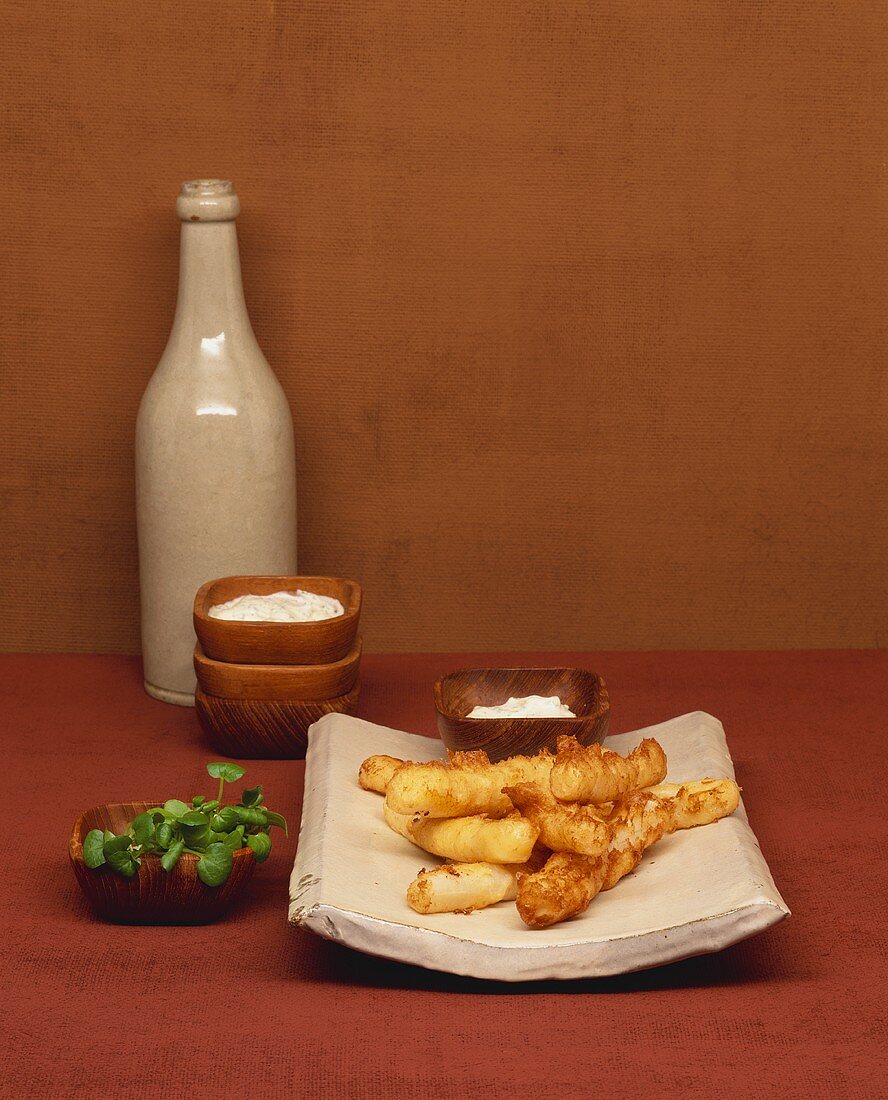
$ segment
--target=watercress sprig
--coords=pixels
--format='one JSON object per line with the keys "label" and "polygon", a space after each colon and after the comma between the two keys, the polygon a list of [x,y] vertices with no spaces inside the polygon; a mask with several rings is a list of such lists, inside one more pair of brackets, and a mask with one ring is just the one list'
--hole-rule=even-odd
{"label": "watercress sprig", "polygon": [[233,763],[213,762],[206,765],[209,776],[219,780],[218,795],[211,799],[196,794],[189,804],[177,799],[171,799],[138,815],[119,836],[108,830],[92,829],[83,840],[84,863],[93,870],[106,865],[114,872],[128,878],[136,876],[144,856],[159,856],[163,871],[173,871],[183,853],[199,855],[197,874],[208,887],[221,886],[228,879],[233,863],[233,852],[249,847],[258,863],[268,859],[272,844],[269,832],[274,825],[287,830],[286,819],[263,805],[262,786],[244,789],[239,803],[226,805],[222,802],[225,783],[235,782],[244,776],[244,769]]}

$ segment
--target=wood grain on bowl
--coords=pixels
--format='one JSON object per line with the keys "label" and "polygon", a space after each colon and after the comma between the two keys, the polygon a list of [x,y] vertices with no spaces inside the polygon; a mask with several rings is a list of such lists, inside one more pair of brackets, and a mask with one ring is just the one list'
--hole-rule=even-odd
{"label": "wood grain on bowl", "polygon": [[75,824],[69,843],[69,856],[80,887],[97,914],[106,920],[131,924],[204,924],[215,920],[225,913],[243,892],[256,866],[251,849],[241,849],[233,853],[233,864],[228,880],[219,887],[207,887],[197,876],[198,855],[182,854],[173,872],[164,872],[158,855],[144,856],[137,874],[129,880],[114,872],[106,865],[96,869],[87,867],[83,857],[83,840],[93,828],[109,830],[121,835],[137,815],[154,806],[164,804],[160,801],[142,801],[100,805],[83,813]]}
{"label": "wood grain on bowl", "polygon": [[356,708],[360,692],[359,679],[347,695],[322,701],[310,702],[228,699],[205,694],[198,688],[195,697],[195,709],[201,725],[215,748],[222,754],[238,758],[303,759],[306,753],[308,728],[326,714],[336,712],[351,714]]}
{"label": "wood grain on bowl", "polygon": [[198,685],[205,694],[230,699],[305,702],[320,702],[348,694],[354,686],[358,676],[362,645],[360,636],[352,649],[344,658],[332,663],[311,665],[239,664],[216,661],[206,655],[198,642],[194,652],[194,664]]}
{"label": "wood grain on bowl", "polygon": [[[435,700],[439,733],[445,745],[456,752],[483,749],[493,761],[517,754],[532,754],[546,747],[554,750],[557,736],[572,735],[584,744],[602,741],[607,734],[610,708],[608,693],[603,678],[585,669],[562,667],[548,668],[483,668],[458,670],[441,677],[435,685]],[[530,695],[557,696],[576,714],[576,718],[504,718],[482,719],[465,717],[476,705],[493,706],[506,702],[510,697],[522,698]]]}
{"label": "wood grain on bowl", "polygon": [[[196,593],[193,610],[194,629],[203,651],[209,658],[223,662],[250,664],[289,665],[327,664],[341,660],[354,648],[361,611],[362,589],[357,582],[332,576],[236,575],[207,582]],[[298,589],[338,599],[345,609],[343,616],[308,622],[238,621],[217,619],[208,615],[211,607],[246,594],[267,595],[280,591],[294,592]]]}

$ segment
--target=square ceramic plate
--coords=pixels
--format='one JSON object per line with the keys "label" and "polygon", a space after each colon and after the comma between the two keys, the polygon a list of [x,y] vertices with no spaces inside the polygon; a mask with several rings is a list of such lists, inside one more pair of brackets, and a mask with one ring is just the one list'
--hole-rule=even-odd
{"label": "square ceramic plate", "polygon": [[[370,954],[461,975],[510,981],[608,976],[638,970],[721,949],[764,930],[789,915],[746,818],[742,803],[735,814],[714,824],[668,836],[648,852],[638,869],[612,890],[598,896],[584,915],[540,932],[525,927],[512,901],[469,914],[418,915],[407,906],[405,890],[420,868],[435,861],[387,828],[382,818],[382,796],[360,789],[356,778],[362,760],[375,752],[422,761],[444,755],[441,742],[330,713],[309,729],[304,805],[297,855],[291,879],[289,920],[327,938]],[[657,738],[669,760],[668,782],[735,775],[720,721],[698,711],[640,731],[609,737],[606,745],[624,755],[645,736]]]}

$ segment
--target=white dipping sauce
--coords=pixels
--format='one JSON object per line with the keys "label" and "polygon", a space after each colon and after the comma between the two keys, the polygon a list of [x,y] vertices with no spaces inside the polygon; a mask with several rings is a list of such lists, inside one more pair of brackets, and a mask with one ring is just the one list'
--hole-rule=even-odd
{"label": "white dipping sauce", "polygon": [[577,716],[557,696],[545,697],[536,695],[525,697],[511,697],[504,703],[493,706],[475,706],[466,717],[484,719],[505,718],[542,718],[547,717],[564,718]]}
{"label": "white dipping sauce", "polygon": [[298,589],[294,592],[281,591],[267,595],[246,594],[209,608],[208,616],[219,619],[241,621],[304,622],[324,620],[344,615],[344,607],[337,599]]}

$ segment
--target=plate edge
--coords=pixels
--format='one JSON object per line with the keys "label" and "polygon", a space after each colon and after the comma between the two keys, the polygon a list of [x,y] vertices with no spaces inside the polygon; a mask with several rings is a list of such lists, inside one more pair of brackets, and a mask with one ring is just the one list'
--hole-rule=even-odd
{"label": "plate edge", "polygon": [[[715,953],[771,928],[791,915],[787,906],[762,898],[722,913],[665,929],[654,930],[616,940],[589,941],[558,945],[542,945],[538,948],[486,945],[473,940],[448,937],[448,953],[461,950],[473,957],[463,962],[448,958],[436,966],[435,952],[427,956],[422,950],[409,954],[373,949],[386,942],[369,927],[379,925],[404,929],[403,935],[415,945],[432,944],[441,933],[412,926],[396,926],[371,916],[333,907],[323,902],[317,905],[297,923],[323,938],[366,954],[434,971],[485,980],[513,983],[530,981],[590,979],[612,977],[667,965],[695,956]],[[603,959],[576,966],[578,949],[587,948],[589,954],[604,954],[602,950],[617,942],[632,942],[642,950],[628,966],[624,958],[608,963]],[[657,953],[657,943],[674,931],[677,950],[666,956]],[[701,926],[716,934],[695,947],[691,937]],[[346,931],[357,932],[360,946],[344,938],[335,918],[349,926]],[[361,933],[366,933],[371,939],[364,943]],[[540,961],[540,965],[520,965]],[[496,953],[496,960],[485,958]]]}
{"label": "plate edge", "polygon": [[[302,811],[295,858],[289,881],[288,921],[298,925],[310,914],[318,909],[323,867],[323,839],[325,835],[328,812],[331,805],[328,788],[330,777],[325,758],[329,755],[330,738],[326,734],[325,719],[332,716],[328,715],[309,727],[305,767]],[[314,784],[308,787],[309,776]]]}

